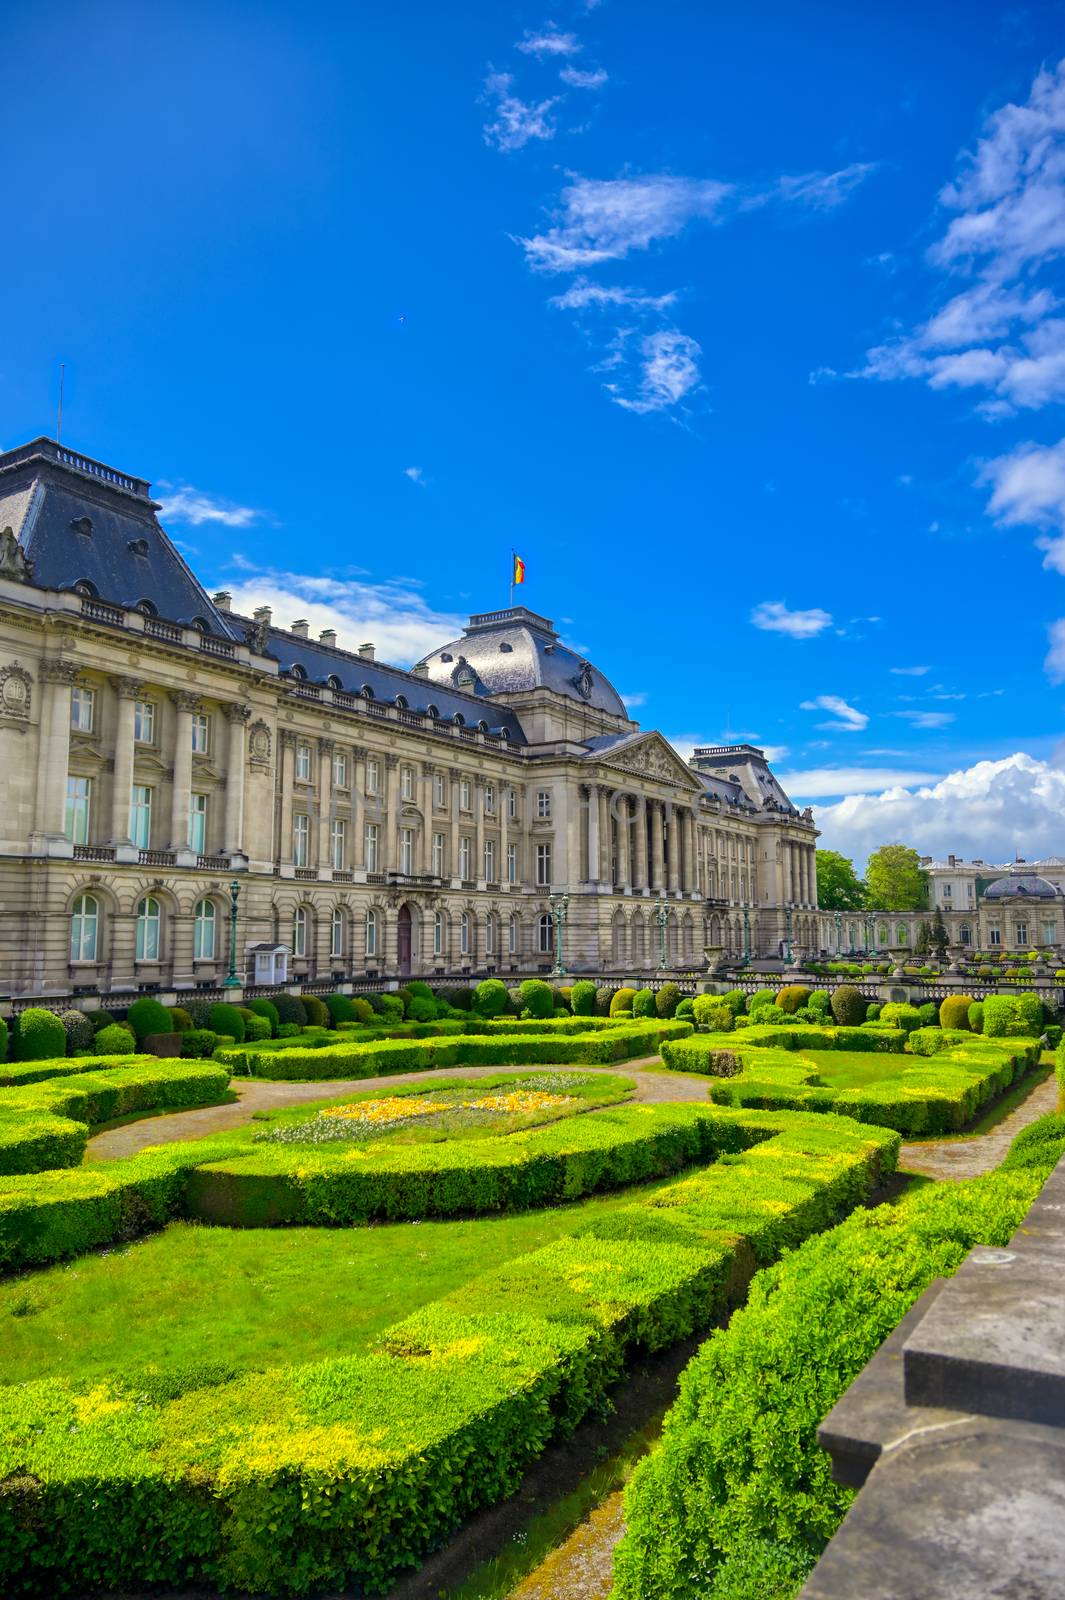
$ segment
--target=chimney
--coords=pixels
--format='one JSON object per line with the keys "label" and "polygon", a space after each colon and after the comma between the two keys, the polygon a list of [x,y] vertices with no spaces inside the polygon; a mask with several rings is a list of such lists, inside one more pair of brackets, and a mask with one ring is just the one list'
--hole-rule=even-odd
{"label": "chimney", "polygon": [[411,668],[410,675],[417,678],[424,679],[428,679],[428,668],[426,664],[422,663]]}
{"label": "chimney", "polygon": [[951,868],[955,867],[956,863],[956,858],[954,854],[950,854],[948,857],[948,864]]}
{"label": "chimney", "polygon": [[369,661],[375,660],[375,645],[371,642],[367,642],[359,645],[357,652],[359,657]]}
{"label": "chimney", "polygon": [[228,614],[231,610],[231,593],[223,590],[214,594],[213,599],[213,603],[218,610]]}
{"label": "chimney", "polygon": [[272,620],[272,608],[268,606],[263,606],[256,609],[253,613],[253,620],[259,623],[264,623],[267,627],[271,626]]}
{"label": "chimney", "polygon": [[304,619],[297,619],[291,623],[289,631],[296,636],[303,639],[309,639],[309,623]]}
{"label": "chimney", "polygon": [[334,629],[328,628],[320,631],[319,642],[330,648],[335,648],[337,643],[337,635]]}

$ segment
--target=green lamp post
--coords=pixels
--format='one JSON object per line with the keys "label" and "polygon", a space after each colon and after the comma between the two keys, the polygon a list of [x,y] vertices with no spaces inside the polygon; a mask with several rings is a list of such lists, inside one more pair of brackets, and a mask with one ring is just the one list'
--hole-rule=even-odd
{"label": "green lamp post", "polygon": [[551,976],[562,977],[565,973],[563,954],[563,927],[567,918],[570,898],[568,894],[549,897],[549,913],[553,921],[555,933],[555,960]]}
{"label": "green lamp post", "polygon": [[668,906],[662,898],[657,898],[653,910],[653,916],[659,930],[659,970],[664,971],[667,967],[667,932],[669,913]]}
{"label": "green lamp post", "polygon": [[237,931],[238,903],[241,887],[239,881],[235,879],[229,884],[230,900],[229,961],[227,977],[223,980],[223,988],[238,988],[242,985],[237,973]]}

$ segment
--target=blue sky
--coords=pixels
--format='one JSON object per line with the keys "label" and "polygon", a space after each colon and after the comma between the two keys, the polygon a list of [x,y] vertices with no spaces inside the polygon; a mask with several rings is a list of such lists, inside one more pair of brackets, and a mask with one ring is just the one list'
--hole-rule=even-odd
{"label": "blue sky", "polygon": [[638,7],[623,0],[531,6],[63,4],[48,9],[6,0],[5,107],[0,142],[9,195],[1,273],[0,444],[53,431],[60,359],[66,368],[65,439],[155,482],[169,528],[207,582],[378,645],[380,656],[407,665],[471,611],[505,604],[511,546],[529,565],[524,597],[609,673],[640,719],[686,746],[732,735],[766,744],[794,797],[814,801],[828,843],[859,854],[887,836],[988,857],[1065,851],[1065,774],[1058,768],[1065,667],[1065,316],[1061,309],[1065,197],[1065,7],[980,4],[907,6]]}

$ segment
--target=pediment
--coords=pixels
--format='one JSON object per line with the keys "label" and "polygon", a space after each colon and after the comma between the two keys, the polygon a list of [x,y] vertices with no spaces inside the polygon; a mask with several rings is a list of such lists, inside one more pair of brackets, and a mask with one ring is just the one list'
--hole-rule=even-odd
{"label": "pediment", "polygon": [[599,755],[599,763],[609,768],[671,784],[691,792],[697,791],[702,787],[698,779],[661,735],[653,732]]}

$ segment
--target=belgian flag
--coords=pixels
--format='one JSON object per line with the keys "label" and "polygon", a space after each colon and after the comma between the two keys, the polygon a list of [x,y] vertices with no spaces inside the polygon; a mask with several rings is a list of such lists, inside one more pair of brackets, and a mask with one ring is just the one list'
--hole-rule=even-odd
{"label": "belgian flag", "polygon": [[524,584],[525,580],[525,563],[523,559],[514,552],[512,552],[513,565],[512,572],[512,585]]}

